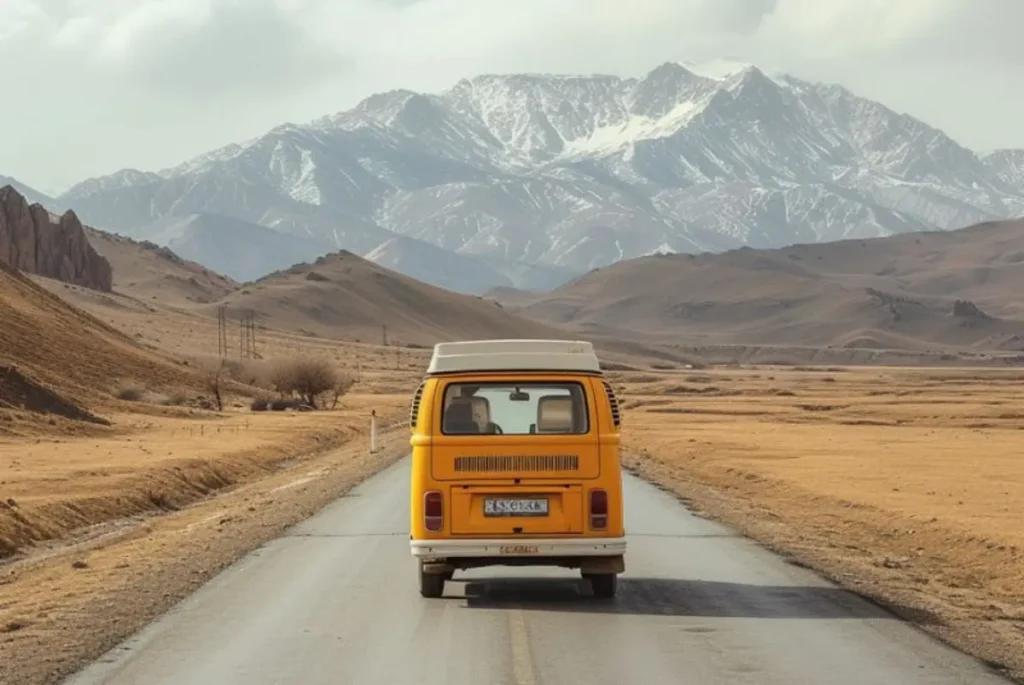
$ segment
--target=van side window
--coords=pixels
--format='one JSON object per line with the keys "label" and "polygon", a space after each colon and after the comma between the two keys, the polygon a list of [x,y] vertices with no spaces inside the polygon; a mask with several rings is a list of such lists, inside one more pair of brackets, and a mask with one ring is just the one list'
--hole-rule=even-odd
{"label": "van side window", "polygon": [[470,383],[456,382],[448,385],[445,390],[442,417],[442,433],[447,435],[488,434],[526,435],[531,434],[588,434],[589,428],[586,394],[583,385],[577,382],[502,382]]}

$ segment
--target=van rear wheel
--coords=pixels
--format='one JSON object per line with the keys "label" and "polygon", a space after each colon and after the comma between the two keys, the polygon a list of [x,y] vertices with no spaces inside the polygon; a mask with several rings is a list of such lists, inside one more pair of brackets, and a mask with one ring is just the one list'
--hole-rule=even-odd
{"label": "van rear wheel", "polygon": [[590,581],[593,593],[596,598],[607,599],[615,597],[617,590],[617,574],[611,573],[605,574],[587,574]]}
{"label": "van rear wheel", "polygon": [[446,574],[426,573],[421,562],[419,569],[419,587],[421,596],[428,598],[438,598],[442,597],[447,578]]}

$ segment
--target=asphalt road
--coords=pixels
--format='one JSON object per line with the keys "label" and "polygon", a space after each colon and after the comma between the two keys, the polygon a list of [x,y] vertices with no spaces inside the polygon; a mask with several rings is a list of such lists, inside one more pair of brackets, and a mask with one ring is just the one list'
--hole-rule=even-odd
{"label": "asphalt road", "polygon": [[826,583],[719,526],[693,516],[670,496],[630,476],[625,483],[629,547],[618,598],[609,604],[592,599],[586,586],[568,570],[494,568],[456,575],[442,600],[420,598],[407,535],[408,459],[367,482],[296,529],[238,562],[149,628],[67,682],[71,685],[420,685],[636,685],[994,685],[1008,682],[863,600]]}

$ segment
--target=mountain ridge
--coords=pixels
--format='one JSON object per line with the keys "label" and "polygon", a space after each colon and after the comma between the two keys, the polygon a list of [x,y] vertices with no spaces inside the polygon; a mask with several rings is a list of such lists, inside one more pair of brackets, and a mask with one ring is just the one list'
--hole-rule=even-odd
{"label": "mountain ridge", "polygon": [[107,294],[35,277],[31,280],[101,319],[123,320],[131,333],[162,310],[194,325],[224,307],[236,312],[252,312],[260,324],[277,330],[334,339],[375,340],[386,328],[389,339],[402,345],[423,346],[439,340],[485,337],[587,337],[615,360],[657,359],[671,364],[694,363],[702,359],[767,359],[787,355],[803,361],[828,359],[832,363],[911,363],[948,358],[987,363],[1014,363],[1014,352],[1024,351],[1024,303],[1015,295],[1024,288],[1024,222],[992,222],[962,229],[761,250],[745,247],[718,254],[660,255],[632,259],[594,270],[548,293],[497,286],[488,297],[472,297],[419,281],[345,250],[289,266],[245,284],[226,278],[157,245],[85,228],[89,242],[114,268],[114,290]]}
{"label": "mountain ridge", "polygon": [[[57,200],[76,207],[94,225],[147,238],[168,218],[198,214],[241,220],[322,246],[324,253],[344,248],[365,256],[398,237],[412,238],[471,259],[489,259],[556,269],[547,276],[577,274],[627,258],[662,252],[719,251],[743,245],[764,247],[952,228],[1024,214],[1024,150],[1002,150],[982,156],[960,145],[939,130],[836,85],[815,83],[787,75],[769,75],[749,64],[708,77],[675,63],[666,63],[635,79],[603,75],[490,74],[464,79],[435,95],[399,90],[371,95],[349,110],[319,117],[306,124],[283,124],[247,142],[230,144],[156,173],[127,170],[79,184]],[[455,272],[450,287],[471,293],[508,284],[500,275],[480,284],[479,274],[460,283]]]}
{"label": "mountain ridge", "polygon": [[718,254],[647,256],[594,270],[550,292],[533,294],[499,288],[490,294],[511,311],[550,325],[564,327],[591,335],[627,335],[653,344],[684,340],[694,344],[735,345],[808,345],[821,347],[909,349],[958,348],[1024,350],[1024,304],[1017,295],[1024,287],[1024,220],[985,223],[953,231],[934,231],[872,239],[796,245],[768,250],[741,248]]}
{"label": "mountain ridge", "polygon": [[0,187],[11,186],[31,204],[41,204],[48,206],[53,204],[54,198],[24,183],[13,177],[0,174]]}

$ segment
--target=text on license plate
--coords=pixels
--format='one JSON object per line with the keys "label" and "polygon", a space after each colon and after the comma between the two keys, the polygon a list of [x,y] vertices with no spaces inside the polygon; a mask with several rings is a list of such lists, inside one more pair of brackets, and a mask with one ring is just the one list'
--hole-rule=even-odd
{"label": "text on license plate", "polygon": [[502,555],[520,556],[525,555],[534,555],[539,553],[539,545],[501,545],[498,552]]}
{"label": "text on license plate", "polygon": [[544,498],[484,498],[484,516],[546,516],[548,512],[548,500]]}

